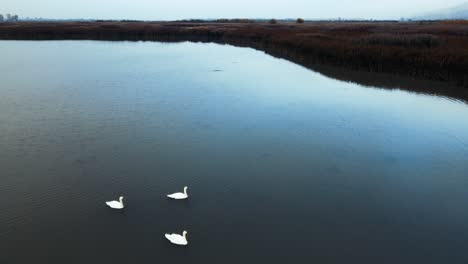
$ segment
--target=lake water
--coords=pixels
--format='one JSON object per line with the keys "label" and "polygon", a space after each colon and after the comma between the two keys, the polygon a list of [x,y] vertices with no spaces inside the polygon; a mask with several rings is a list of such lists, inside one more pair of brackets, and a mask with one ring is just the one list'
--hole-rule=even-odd
{"label": "lake water", "polygon": [[[31,42],[0,41],[0,198],[0,263],[298,263],[468,263],[468,105],[462,101],[401,91],[370,88],[331,79],[284,60],[277,59],[255,50],[214,44],[131,42],[53,41]],[[176,247],[164,239],[164,232],[179,233],[188,230],[189,247]],[[124,194],[127,208],[122,212],[108,209],[103,202],[115,199]],[[164,195],[182,190],[188,184],[189,201],[170,201]]]}

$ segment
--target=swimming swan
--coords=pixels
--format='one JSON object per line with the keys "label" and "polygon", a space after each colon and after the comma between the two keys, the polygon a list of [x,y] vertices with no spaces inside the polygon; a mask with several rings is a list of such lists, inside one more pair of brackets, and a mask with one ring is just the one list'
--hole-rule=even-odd
{"label": "swimming swan", "polygon": [[175,193],[167,195],[167,197],[171,198],[172,199],[176,199],[178,200],[183,199],[187,199],[188,197],[187,191],[188,187],[186,185],[184,188],[184,192],[182,193],[178,192],[180,193]]}
{"label": "swimming swan", "polygon": [[110,207],[114,209],[122,209],[124,208],[123,199],[125,197],[121,196],[119,197],[119,201],[109,201],[105,203]]}
{"label": "swimming swan", "polygon": [[183,231],[183,235],[175,234],[165,234],[165,237],[172,243],[178,245],[187,245],[188,243],[187,238],[186,240],[187,231]]}

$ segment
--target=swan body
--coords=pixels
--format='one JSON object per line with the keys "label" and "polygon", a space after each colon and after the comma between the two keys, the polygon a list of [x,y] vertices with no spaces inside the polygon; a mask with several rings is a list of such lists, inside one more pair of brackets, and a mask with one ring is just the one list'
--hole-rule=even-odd
{"label": "swan body", "polygon": [[178,245],[187,245],[188,243],[187,238],[186,240],[187,231],[183,231],[183,233],[182,235],[176,234],[165,234],[165,237],[172,243]]}
{"label": "swan body", "polygon": [[123,198],[125,197],[121,196],[119,197],[119,201],[109,201],[105,203],[111,208],[114,209],[123,209],[124,207]]}
{"label": "swan body", "polygon": [[187,191],[188,187],[186,185],[184,188],[184,192],[182,193],[180,192],[167,195],[167,197],[171,198],[172,199],[180,200],[183,199],[187,199],[188,197]]}

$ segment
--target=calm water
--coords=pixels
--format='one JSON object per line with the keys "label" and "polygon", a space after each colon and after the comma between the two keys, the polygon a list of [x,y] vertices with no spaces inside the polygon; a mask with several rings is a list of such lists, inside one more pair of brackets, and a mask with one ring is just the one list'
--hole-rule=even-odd
{"label": "calm water", "polygon": [[[1,60],[0,111],[0,263],[360,263],[468,263],[468,105],[458,101],[406,92],[367,88],[330,79],[286,61],[273,58],[255,50],[210,44],[67,41],[36,42],[0,41]],[[169,244],[162,235],[166,232],[179,232],[188,230],[189,247],[181,248]],[[122,213],[105,207],[104,202],[123,194],[128,208]],[[179,202],[166,199],[165,194],[181,190],[184,185],[189,185],[190,200]]]}

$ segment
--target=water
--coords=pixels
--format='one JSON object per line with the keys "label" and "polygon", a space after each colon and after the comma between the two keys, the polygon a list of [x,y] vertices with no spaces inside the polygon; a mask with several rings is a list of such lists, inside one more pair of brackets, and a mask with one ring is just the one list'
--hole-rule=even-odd
{"label": "water", "polygon": [[[0,249],[0,263],[388,263],[468,263],[468,104],[455,100],[400,91],[369,88],[330,79],[289,62],[271,57],[254,50],[213,44],[128,42],[57,41],[37,42],[1,41],[0,136]],[[164,239],[164,233],[188,231],[189,247],[182,248],[171,245]],[[123,213],[105,207],[105,200],[115,199],[120,195],[125,195],[127,208]],[[187,184],[191,198],[187,201],[169,201],[165,195],[182,189]]]}

